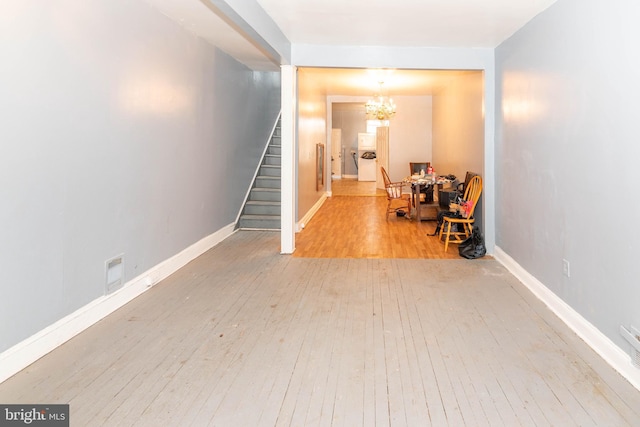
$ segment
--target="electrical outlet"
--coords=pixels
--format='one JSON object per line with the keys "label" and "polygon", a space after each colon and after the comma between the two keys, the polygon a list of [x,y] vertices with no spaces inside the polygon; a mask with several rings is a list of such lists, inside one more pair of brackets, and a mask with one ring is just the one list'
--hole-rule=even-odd
{"label": "electrical outlet", "polygon": [[564,276],[569,277],[570,277],[570,264],[568,260],[564,259],[562,260],[563,266],[563,272]]}

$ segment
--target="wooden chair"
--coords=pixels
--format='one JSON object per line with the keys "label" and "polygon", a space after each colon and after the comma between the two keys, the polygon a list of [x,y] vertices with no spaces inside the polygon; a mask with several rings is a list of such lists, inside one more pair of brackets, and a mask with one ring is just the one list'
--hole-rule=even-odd
{"label": "wooden chair", "polygon": [[[410,172],[411,175],[420,174],[422,170],[426,173],[431,164],[430,162],[409,162]],[[433,187],[423,187],[420,192],[421,197],[423,195],[425,196],[421,198],[420,203],[434,203]],[[413,206],[416,207],[416,202],[417,201],[413,200]]]}
{"label": "wooden chair", "polygon": [[[466,187],[463,199],[471,203],[471,208],[466,218],[443,217],[443,223],[439,233],[439,238],[442,239],[443,233],[445,236],[445,252],[447,251],[449,243],[460,243],[471,235],[474,222],[473,215],[482,191],[482,179],[479,175],[475,175],[471,179]],[[451,229],[453,224],[461,224],[463,231],[452,231]]]}
{"label": "wooden chair", "polygon": [[396,213],[401,208],[406,208],[408,217],[410,218],[411,212],[411,195],[403,193],[403,189],[406,184],[402,182],[391,182],[391,181],[384,167],[381,167],[381,172],[383,177],[388,203],[386,211],[386,217],[387,221],[390,213]]}

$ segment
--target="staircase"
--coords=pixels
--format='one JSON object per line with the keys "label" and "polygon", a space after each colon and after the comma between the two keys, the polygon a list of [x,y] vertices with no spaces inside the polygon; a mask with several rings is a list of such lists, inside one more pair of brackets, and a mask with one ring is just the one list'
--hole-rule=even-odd
{"label": "staircase", "polygon": [[238,225],[238,229],[280,230],[281,182],[281,144],[280,121],[278,121],[259,169],[240,217]]}

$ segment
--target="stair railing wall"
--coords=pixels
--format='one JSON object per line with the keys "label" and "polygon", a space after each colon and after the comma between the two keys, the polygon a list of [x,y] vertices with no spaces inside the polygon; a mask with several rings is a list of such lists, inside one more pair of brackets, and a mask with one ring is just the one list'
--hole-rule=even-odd
{"label": "stair railing wall", "polygon": [[244,208],[248,200],[254,183],[262,165],[262,161],[266,154],[273,137],[280,121],[281,115],[281,111],[277,116],[271,131],[267,140],[261,156],[255,170],[252,178],[247,189],[243,202],[240,207],[235,222],[235,227],[237,228]]}

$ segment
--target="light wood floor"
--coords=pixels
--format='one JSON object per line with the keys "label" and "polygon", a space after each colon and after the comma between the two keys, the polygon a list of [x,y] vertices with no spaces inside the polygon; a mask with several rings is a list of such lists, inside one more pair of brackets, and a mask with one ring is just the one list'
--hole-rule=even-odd
{"label": "light wood floor", "polygon": [[0,385],[0,403],[70,403],[71,426],[556,426],[640,426],[640,392],[628,384],[578,338],[494,259],[472,260],[301,258],[278,254],[279,233],[239,231],[139,297]]}
{"label": "light wood floor", "polygon": [[[383,190],[377,190],[374,182],[360,182],[356,180],[335,180],[332,184],[332,197],[328,198],[302,232],[296,234],[296,244],[295,257],[342,258],[408,258],[459,259],[458,247],[452,244],[447,253],[444,252],[444,244],[435,236],[428,236],[435,231],[436,221],[418,221],[392,215],[386,220],[387,199]],[[422,206],[422,215],[427,218],[435,218],[436,212],[433,208]]]}
{"label": "light wood floor", "polygon": [[377,196],[384,197],[386,192],[382,189],[376,189],[376,182],[366,181],[359,181],[356,179],[340,179],[338,180],[332,180],[332,194],[335,196]]}

